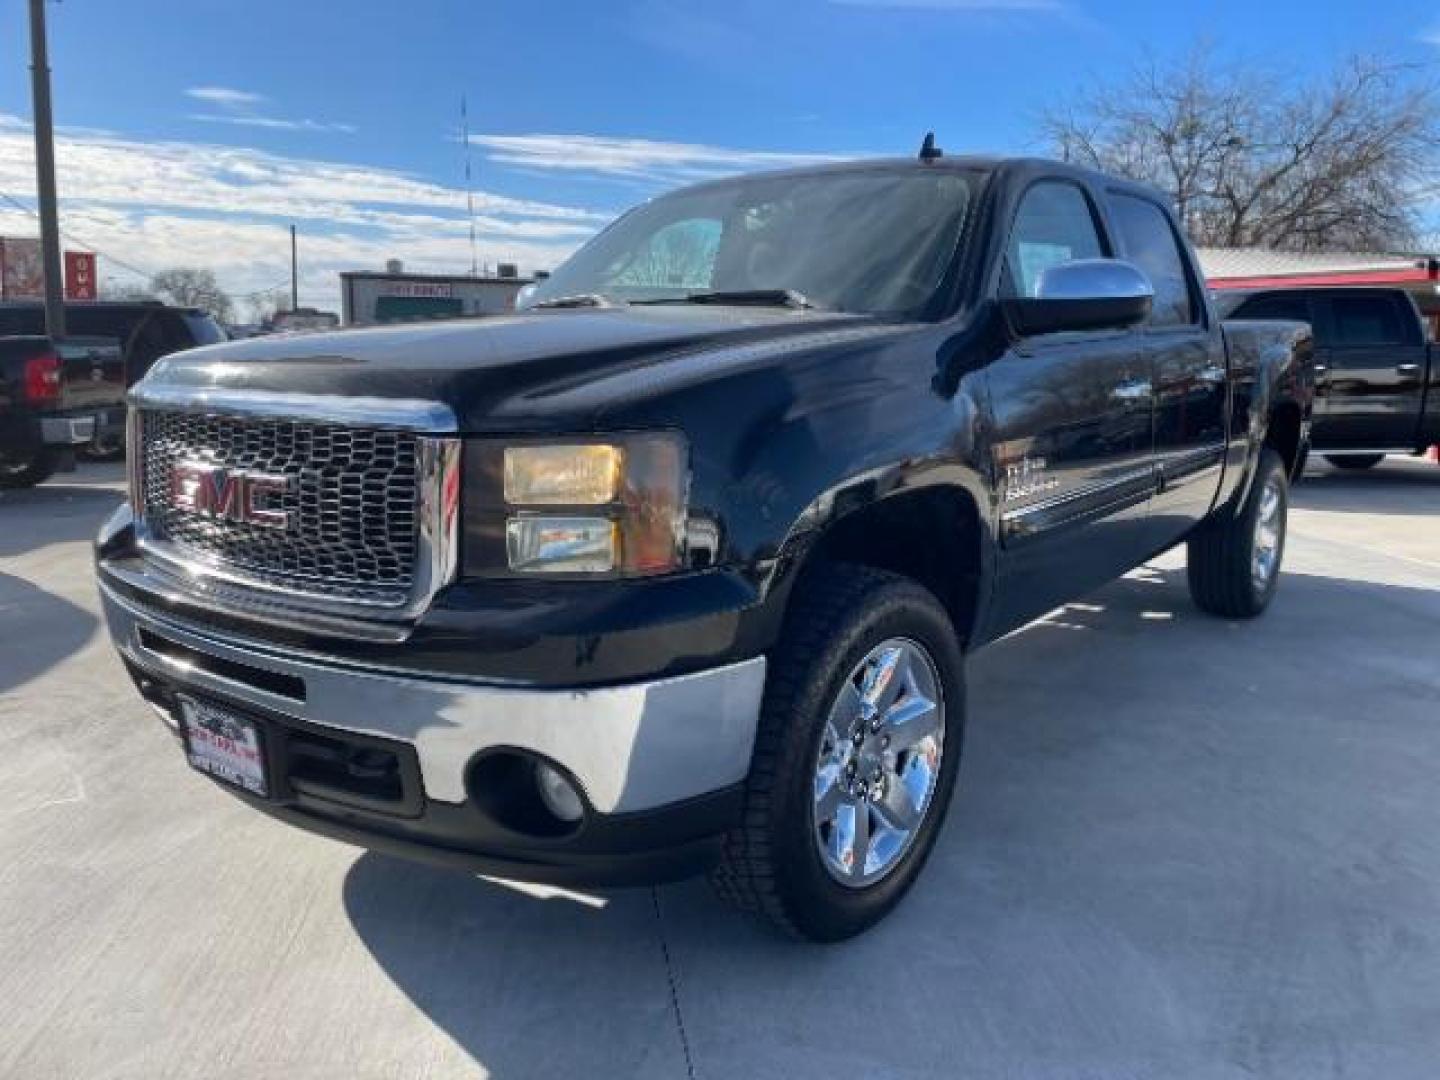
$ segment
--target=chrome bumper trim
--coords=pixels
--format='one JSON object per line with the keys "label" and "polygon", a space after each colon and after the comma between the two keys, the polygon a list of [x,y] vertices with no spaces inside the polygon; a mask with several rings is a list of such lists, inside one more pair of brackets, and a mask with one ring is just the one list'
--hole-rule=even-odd
{"label": "chrome bumper trim", "polygon": [[[601,813],[626,813],[651,809],[719,790],[744,780],[749,769],[766,669],[764,657],[674,678],[597,689],[539,690],[362,672],[222,639],[141,609],[101,583],[103,605],[114,645],[133,663],[171,682],[323,726],[402,741],[415,747],[427,797],[449,803],[464,803],[467,765],[478,752],[495,746],[529,750],[553,759],[575,776],[592,806]],[[186,664],[144,647],[140,627],[204,654],[304,680],[304,702]]]}

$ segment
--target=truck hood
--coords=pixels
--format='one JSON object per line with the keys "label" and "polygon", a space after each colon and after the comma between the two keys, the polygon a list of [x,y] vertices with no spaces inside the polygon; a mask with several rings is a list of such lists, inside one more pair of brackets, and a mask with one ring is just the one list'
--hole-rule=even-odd
{"label": "truck hood", "polygon": [[137,389],[258,391],[379,398],[423,399],[444,403],[455,413],[462,431],[479,431],[589,419],[575,415],[583,400],[586,414],[604,411],[604,395],[595,391],[608,383],[635,384],[629,376],[655,367],[680,376],[688,369],[712,371],[730,350],[747,362],[841,339],[870,336],[894,324],[868,317],[780,309],[679,306],[539,311],[505,317],[257,338],[189,350],[161,360]]}

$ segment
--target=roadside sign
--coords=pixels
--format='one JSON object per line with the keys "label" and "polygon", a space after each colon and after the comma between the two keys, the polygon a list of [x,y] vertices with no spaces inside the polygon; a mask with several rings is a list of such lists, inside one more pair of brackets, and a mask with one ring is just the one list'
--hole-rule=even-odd
{"label": "roadside sign", "polygon": [[97,298],[96,266],[96,255],[92,252],[65,251],[64,255],[65,297],[71,300],[93,300]]}

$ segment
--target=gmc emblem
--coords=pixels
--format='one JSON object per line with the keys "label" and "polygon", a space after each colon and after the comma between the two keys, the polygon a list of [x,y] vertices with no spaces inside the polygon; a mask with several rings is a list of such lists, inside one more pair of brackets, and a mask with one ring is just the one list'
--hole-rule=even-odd
{"label": "gmc emblem", "polygon": [[276,507],[273,503],[294,488],[294,477],[250,472],[208,463],[188,461],[176,463],[172,468],[170,482],[172,508],[199,516],[242,523],[265,528],[285,530],[289,523],[289,513]]}

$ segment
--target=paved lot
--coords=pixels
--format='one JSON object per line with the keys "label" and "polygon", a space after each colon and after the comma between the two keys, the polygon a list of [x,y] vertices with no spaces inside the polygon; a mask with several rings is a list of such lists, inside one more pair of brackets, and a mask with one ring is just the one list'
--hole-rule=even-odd
{"label": "paved lot", "polygon": [[118,468],[91,468],[0,504],[0,1078],[51,1078],[686,1077],[751,1077],[1253,1078],[1434,1078],[1440,1050],[1440,467],[1401,459],[1360,477],[1320,470],[1299,493],[1281,595],[1264,621],[1238,626],[1195,614],[1172,555],[997,645],[973,661],[970,733],[957,801],[925,878],[893,919],[863,940],[830,949],[792,945],[720,908],[701,883],[594,897],[525,889],[399,863],[289,830],[252,813],[188,771],[170,738],[132,692],[104,640],[88,568],[87,538],[120,495]]}

